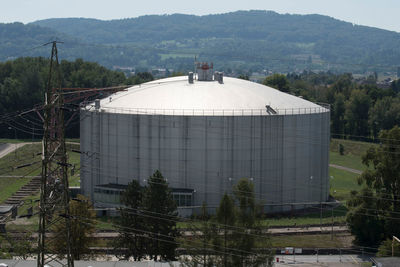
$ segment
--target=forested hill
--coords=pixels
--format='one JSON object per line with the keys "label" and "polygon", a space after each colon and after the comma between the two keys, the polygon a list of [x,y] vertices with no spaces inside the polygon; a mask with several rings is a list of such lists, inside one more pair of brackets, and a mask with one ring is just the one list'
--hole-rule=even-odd
{"label": "forested hill", "polygon": [[39,26],[33,25],[25,25],[21,23],[14,23],[4,24],[0,23],[0,58],[1,60],[24,56],[28,55],[33,52],[29,50],[35,50],[36,55],[46,52],[46,56],[48,54],[48,50],[37,48],[47,42],[51,41],[58,37],[59,38],[65,39],[65,35],[48,28],[44,28]]}
{"label": "forested hill", "polygon": [[[191,68],[195,53],[203,60],[212,60],[221,68],[261,70],[268,69],[279,71],[290,71],[306,69],[321,70],[333,70],[357,72],[370,71],[394,71],[396,66],[400,64],[400,33],[393,32],[365,26],[360,26],[319,15],[298,15],[280,14],[269,11],[238,11],[231,13],[201,16],[176,14],[170,15],[151,15],[128,19],[105,21],[80,18],[51,19],[34,22],[33,25],[41,26],[44,31],[50,29],[79,42],[75,42],[74,52],[85,59],[97,61],[106,66],[119,65],[127,66],[162,67],[178,69]],[[66,51],[69,58],[74,56],[70,51]],[[88,54],[82,53],[84,49]]]}
{"label": "forested hill", "polygon": [[359,41],[363,41],[364,45],[374,49],[379,49],[385,46],[384,42],[399,42],[399,33],[374,28],[355,25],[326,16],[318,15],[298,15],[280,14],[270,11],[239,11],[225,14],[199,16],[178,14],[168,15],[151,15],[128,19],[104,21],[100,20],[79,18],[49,19],[34,22],[34,24],[51,28],[89,42],[102,43],[124,43],[175,40],[210,38],[230,38],[252,40],[263,40],[272,42],[295,43],[315,43],[320,46],[323,41],[331,41],[335,44],[345,43],[362,45]]}

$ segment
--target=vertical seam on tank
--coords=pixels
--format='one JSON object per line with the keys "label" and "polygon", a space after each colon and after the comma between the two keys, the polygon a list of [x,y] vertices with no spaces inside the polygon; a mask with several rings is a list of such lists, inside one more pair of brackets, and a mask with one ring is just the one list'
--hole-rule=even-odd
{"label": "vertical seam on tank", "polygon": [[208,147],[208,123],[207,116],[205,116],[205,120],[204,121],[205,125],[204,130],[204,144],[205,148],[204,155],[203,161],[204,159],[204,197],[206,201],[207,199],[208,194],[207,189],[208,179],[207,175],[208,163],[207,155]]}
{"label": "vertical seam on tank", "polygon": [[[254,180],[253,168],[254,160],[254,152],[255,154],[254,147],[254,117],[255,116],[251,115],[250,126],[250,178],[253,178],[253,182]],[[253,184],[254,186],[254,183]]]}
{"label": "vertical seam on tank", "polygon": [[187,145],[189,141],[189,128],[188,130],[189,124],[189,117],[185,116],[183,117],[184,127],[184,144],[183,153],[184,159],[183,163],[184,173],[184,182],[186,188],[187,186],[187,166],[189,163],[187,157]]}
{"label": "vertical seam on tank", "polygon": [[[160,115],[156,115],[158,122],[158,160],[157,164],[159,169],[161,169],[161,134],[162,132],[161,119]],[[161,172],[164,170],[160,170]]]}
{"label": "vertical seam on tank", "polygon": [[116,127],[115,126],[116,136],[115,134],[116,138],[116,153],[117,151],[116,156],[116,183],[118,183],[119,167],[119,156],[118,143],[119,139],[117,135],[118,124],[119,118],[121,116],[115,115]]}
{"label": "vertical seam on tank", "polygon": [[[234,136],[235,132],[235,117],[233,114],[231,121],[231,152],[232,150],[231,157],[231,177],[233,180],[234,176],[234,166],[236,165],[235,162],[235,143],[234,145],[235,140]],[[232,188],[229,189],[232,190]]]}
{"label": "vertical seam on tank", "polygon": [[259,181],[259,194],[261,199],[263,199],[262,190],[262,185],[263,175],[261,175],[265,172],[263,171],[264,155],[264,119],[265,117],[260,115],[259,117],[260,123],[260,159],[259,168],[260,170],[258,179]]}
{"label": "vertical seam on tank", "polygon": [[147,151],[148,159],[144,159],[147,160],[148,160],[148,174],[150,175],[156,170],[152,170],[152,161],[151,163],[152,155],[152,137],[153,119],[153,115],[148,115],[149,121],[149,122],[147,126],[147,137],[148,135],[147,144]]}
{"label": "vertical seam on tank", "polygon": [[320,199],[321,201],[325,201],[326,200],[324,196],[323,190],[322,190],[324,186],[323,183],[324,183],[325,185],[324,180],[326,180],[323,174],[323,170],[322,163],[323,162],[325,158],[322,147],[323,147],[323,129],[324,127],[322,114],[318,114],[319,122],[319,140],[320,160],[319,168],[320,176]]}
{"label": "vertical seam on tank", "polygon": [[226,182],[227,177],[225,177],[225,172],[228,147],[227,139],[226,136],[227,135],[226,131],[227,127],[226,126],[227,122],[225,117],[220,115],[220,119],[222,122],[223,127],[221,133],[221,148],[222,154],[220,160],[220,166],[221,174],[220,172],[221,188],[221,194],[222,196],[225,191],[227,191],[227,180]]}
{"label": "vertical seam on tank", "polygon": [[328,112],[324,113],[325,119],[325,125],[326,135],[327,139],[325,143],[325,151],[327,158],[325,166],[325,174],[327,178],[326,178],[328,181],[327,187],[327,191],[326,193],[328,198],[329,196],[329,188],[330,180],[329,171],[330,153],[329,154],[330,148],[330,137],[331,139],[330,130],[330,109]]}
{"label": "vertical seam on tank", "polygon": [[281,180],[280,178],[281,196],[281,204],[283,203],[284,193],[283,183],[284,175],[284,149],[285,137],[283,127],[284,129],[284,123],[285,117],[283,116],[281,116],[281,118],[279,130],[280,131],[279,136],[282,136],[281,148],[279,152],[280,152],[280,166],[281,164],[280,172]]}
{"label": "vertical seam on tank", "polygon": [[[278,120],[279,117],[276,117],[268,116],[268,118],[269,124],[268,122],[269,128],[269,138],[268,147],[269,153],[267,154],[271,155],[273,150],[275,150],[275,143],[273,146],[272,143],[272,126],[273,120]],[[273,174],[274,179],[276,180],[278,177],[277,173],[275,173],[275,168],[278,167],[274,165],[276,164],[272,164],[272,160],[270,155],[268,158],[268,170],[272,172]],[[277,187],[280,185],[275,181],[274,185]],[[275,198],[271,198],[271,202],[274,203]],[[273,188],[273,191],[277,191],[278,188]],[[276,144],[276,148],[277,148],[277,142]]]}
{"label": "vertical seam on tank", "polygon": [[145,177],[141,177],[141,166],[140,161],[141,163],[140,146],[140,122],[139,124],[140,119],[140,115],[138,114],[136,114],[136,141],[137,145],[136,150],[136,155],[137,173],[138,177],[136,178],[139,179],[139,180],[140,185],[142,182],[141,180]]}
{"label": "vertical seam on tank", "polygon": [[[91,180],[91,185],[92,187],[90,191],[91,191],[91,195],[93,198],[94,191],[93,193],[94,187],[95,178],[94,175],[94,167],[93,169],[94,164],[93,155],[88,162],[92,163],[91,164],[91,170],[90,174]],[[90,113],[90,128],[89,132],[90,134],[89,136],[91,137],[90,144],[90,149],[92,152],[92,154],[94,150],[93,147],[93,141],[92,139],[94,134],[93,132],[94,114],[92,113]]]}
{"label": "vertical seam on tank", "polygon": [[312,140],[314,139],[314,135],[311,134],[311,114],[309,114],[308,119],[308,133],[310,138],[310,142],[308,146],[308,173],[309,185],[307,190],[308,192],[307,200],[310,201],[312,201],[312,191],[314,180],[311,180],[312,175],[313,177],[312,164],[312,157],[314,157],[312,152],[313,147]]}
{"label": "vertical seam on tank", "polygon": [[98,112],[97,117],[98,115],[98,129],[97,129],[99,134],[98,141],[98,153],[99,151],[98,160],[99,174],[99,178],[101,181],[101,177],[100,177],[102,173],[100,170],[102,165],[101,163],[102,163],[103,152],[102,149],[102,135],[103,137],[102,127],[103,123],[102,118],[102,113]]}

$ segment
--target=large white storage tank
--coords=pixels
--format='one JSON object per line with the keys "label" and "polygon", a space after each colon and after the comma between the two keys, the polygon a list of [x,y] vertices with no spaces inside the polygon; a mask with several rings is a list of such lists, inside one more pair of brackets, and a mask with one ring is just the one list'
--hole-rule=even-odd
{"label": "large white storage tank", "polygon": [[[144,186],[148,177],[159,169],[168,182],[181,209],[190,212],[205,201],[211,209],[217,207],[223,194],[231,191],[232,185],[245,176],[253,181],[257,198],[264,206],[265,211],[282,211],[291,207],[303,208],[305,203],[327,201],[329,193],[328,165],[330,109],[263,85],[235,78],[223,77],[218,72],[215,76],[221,80],[190,81],[190,77],[176,77],[163,79],[132,87],[100,101],[96,107],[94,103],[83,108],[81,112],[81,186],[83,193],[95,201],[98,206],[118,205],[119,194],[127,183],[136,178]],[[304,203],[299,206],[292,203]]]}

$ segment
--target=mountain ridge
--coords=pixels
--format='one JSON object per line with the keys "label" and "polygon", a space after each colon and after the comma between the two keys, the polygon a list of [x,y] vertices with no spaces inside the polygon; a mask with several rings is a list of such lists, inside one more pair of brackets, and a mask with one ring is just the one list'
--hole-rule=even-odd
{"label": "mountain ridge", "polygon": [[[287,14],[280,14],[273,11],[266,11],[255,10],[251,11],[239,11],[227,13],[198,16],[194,15],[179,14],[163,15],[146,15],[135,18],[131,18],[111,20],[103,20],[83,18],[69,18],[49,19],[37,21],[30,24],[38,25],[55,29],[57,27],[59,31],[70,34],[76,33],[74,26],[79,25],[80,33],[86,32],[85,35],[77,36],[84,39],[91,35],[87,31],[93,27],[104,26],[108,31],[114,27],[121,27],[121,30],[128,30],[126,26],[135,27],[147,27],[150,23],[160,27],[156,30],[161,30],[168,26],[178,27],[181,29],[189,26],[197,29],[203,27],[200,25],[206,25],[208,30],[212,32],[214,27],[228,26],[239,26],[243,23],[243,19],[246,19],[245,29],[254,29],[256,25],[266,27],[270,25],[278,28],[281,24],[285,27],[291,27],[292,30],[296,30],[299,26],[307,23],[312,26],[316,21],[319,27],[324,26],[326,30],[335,25],[359,31],[361,30],[385,32],[387,34],[393,34],[400,35],[400,33],[373,27],[358,25],[336,19],[332,17],[316,14],[307,15]],[[288,18],[292,22],[291,24],[285,23]],[[255,33],[262,33],[266,31],[259,31]],[[151,30],[155,29],[151,27],[147,28]],[[299,25],[295,22],[303,23]],[[162,25],[156,24],[162,22]],[[232,30],[230,30],[231,35],[232,37]]]}
{"label": "mountain ridge", "polygon": [[[75,48],[68,50],[68,57],[81,56],[86,60],[93,60],[109,67],[116,65],[148,68],[161,67],[182,70],[192,69],[194,54],[205,60],[215,61],[222,69],[242,69],[256,71],[266,69],[283,72],[295,71],[305,69],[360,72],[373,71],[394,71],[395,67],[400,64],[400,33],[367,26],[357,25],[327,16],[316,14],[306,15],[280,14],[273,11],[253,10],[199,16],[183,14],[159,15],[147,15],[134,18],[111,20],[102,20],[86,18],[56,18],[36,21],[25,25],[29,27],[35,25],[46,31],[51,30],[58,33],[66,38],[74,41]],[[86,46],[94,47],[98,52],[83,48]],[[2,58],[0,43],[0,58]]]}
{"label": "mountain ridge", "polygon": [[309,16],[323,17],[335,20],[335,21],[348,23],[354,26],[365,27],[369,28],[382,30],[396,33],[400,33],[400,31],[385,29],[377,27],[354,23],[350,22],[327,15],[323,15],[316,13],[307,14],[285,13],[279,13],[275,11],[271,10],[240,10],[236,11],[223,13],[217,13],[202,15],[186,14],[182,13],[160,14],[153,14],[143,15],[135,17],[131,17],[118,19],[101,19],[86,17],[74,17],[54,18],[50,18],[37,20],[26,24],[40,24],[49,22],[53,21],[66,20],[85,20],[103,22],[113,22],[118,21],[133,20],[145,17],[155,17],[176,16],[201,17],[217,16],[242,12],[259,12],[269,14],[288,16],[294,16],[305,17]]}

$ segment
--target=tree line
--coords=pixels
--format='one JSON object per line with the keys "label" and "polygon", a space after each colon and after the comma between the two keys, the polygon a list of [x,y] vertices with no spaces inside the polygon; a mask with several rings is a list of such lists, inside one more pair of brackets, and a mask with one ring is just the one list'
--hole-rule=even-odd
{"label": "tree line", "polygon": [[[400,99],[398,95],[400,91],[400,80],[392,81],[390,88],[379,88],[377,84],[377,75],[372,75],[362,80],[357,80],[350,74],[336,74],[328,72],[316,73],[306,71],[300,74],[290,73],[286,75],[276,74],[267,77],[261,82],[285,92],[316,102],[323,102],[331,105],[331,130],[332,136],[360,136],[376,138],[381,130],[388,130],[400,123]],[[44,58],[20,58],[0,64],[0,115],[32,107],[43,102],[43,98],[48,71],[49,61]],[[85,88],[104,87],[126,84],[139,84],[154,79],[150,73],[144,72],[127,77],[121,72],[109,70],[96,63],[86,62],[81,59],[71,61],[61,60],[60,66],[62,81],[62,87],[81,87]],[[8,129],[9,125],[0,129],[0,137],[15,138],[13,129]],[[78,125],[67,131],[67,137],[77,137],[79,132],[79,126]],[[18,133],[18,138],[30,138],[29,133]],[[240,75],[241,78],[249,79],[249,75]]]}
{"label": "tree line", "polygon": [[381,130],[388,130],[400,124],[400,100],[399,96],[400,86],[400,80],[395,81],[387,88],[379,88],[377,82],[377,75],[375,74],[361,80],[357,80],[349,73],[342,74],[324,73],[315,73],[306,71],[301,74],[290,73],[286,75],[280,74],[275,74],[267,77],[261,82],[266,85],[271,86],[284,92],[292,94],[314,102],[321,102],[330,104],[331,108],[331,134],[333,137],[344,136],[376,138]]}
{"label": "tree line", "polygon": [[[31,108],[38,104],[41,105],[44,100],[44,94],[47,78],[49,74],[49,60],[41,57],[35,58],[28,57],[0,63],[0,114],[7,114]],[[130,85],[139,84],[148,81],[153,80],[153,76],[149,73],[138,73],[127,78],[124,73],[110,70],[96,63],[83,61],[81,58],[74,61],[61,60],[60,65],[60,71],[63,88],[96,88],[107,87],[125,84]],[[14,138],[14,130],[9,128],[19,128],[18,124],[26,124],[26,121],[20,118],[17,123],[2,124],[6,127],[0,127],[0,137]],[[67,132],[68,137],[79,137],[79,124]],[[31,134],[18,131],[17,138],[30,138]],[[29,119],[33,122],[34,118]],[[28,116],[25,120],[29,120]]]}
{"label": "tree line", "polygon": [[[347,204],[349,211],[347,215],[347,221],[351,232],[355,237],[355,243],[366,247],[379,248],[378,255],[383,256],[390,256],[392,253],[392,240],[393,236],[400,237],[400,134],[400,129],[397,125],[389,130],[382,130],[379,134],[381,145],[369,148],[362,158],[362,162],[368,167],[358,178],[359,185],[362,185],[362,189],[358,191],[352,191],[350,200]],[[393,249],[395,256],[400,256],[400,244],[395,243]]]}
{"label": "tree line", "polygon": [[183,258],[184,266],[249,266],[272,266],[274,251],[270,248],[272,247],[269,235],[267,233],[268,227],[261,224],[263,211],[261,204],[255,201],[254,189],[254,185],[248,178],[242,178],[232,188],[232,192],[224,194],[217,209],[215,214],[208,214],[206,203],[203,203],[200,213],[197,215],[198,223],[189,225],[193,238],[182,246],[186,248],[187,256]]}
{"label": "tree line", "polygon": [[[242,179],[234,187],[231,195],[225,193],[214,215],[208,213],[207,207],[204,203],[200,210],[194,212],[194,220],[190,220],[185,228],[180,231],[177,230],[177,224],[182,218],[178,217],[177,206],[172,197],[172,193],[166,180],[158,170],[147,181],[147,186],[142,188],[136,180],[132,180],[123,194],[121,200],[123,206],[120,210],[120,217],[117,226],[119,236],[113,243],[117,255],[126,260],[132,258],[138,261],[146,257],[155,260],[169,261],[178,259],[177,248],[184,249],[187,256],[180,259],[185,266],[264,266],[272,263],[272,256],[268,237],[265,233],[266,229],[260,225],[260,209],[255,200],[253,184],[247,179]],[[262,242],[261,249],[256,249]]]}

